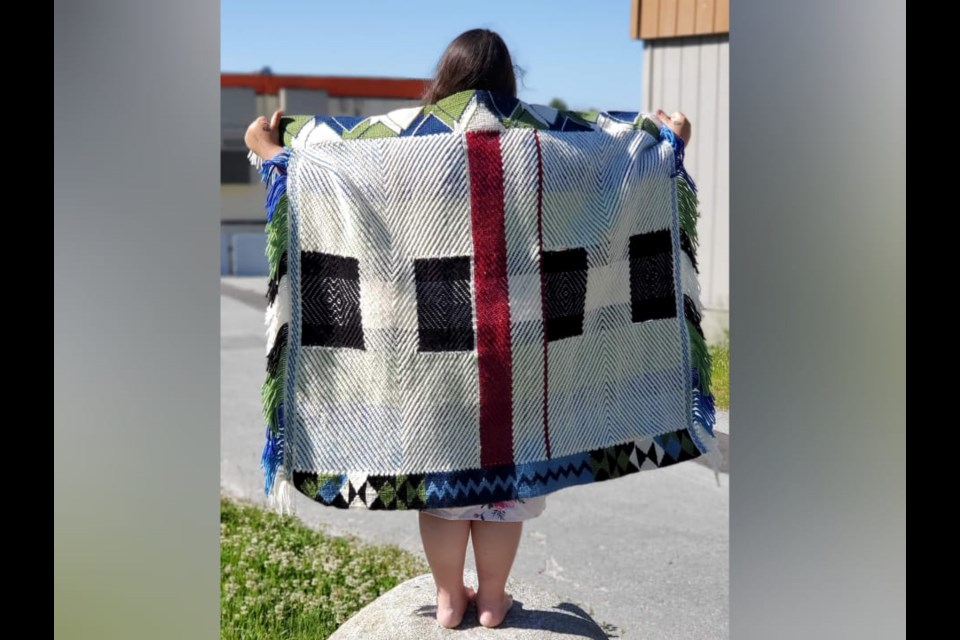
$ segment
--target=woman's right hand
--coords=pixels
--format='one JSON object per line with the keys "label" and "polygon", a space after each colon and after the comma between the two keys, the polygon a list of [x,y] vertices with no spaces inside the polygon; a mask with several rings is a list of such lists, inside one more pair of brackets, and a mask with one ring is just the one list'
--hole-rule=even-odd
{"label": "woman's right hand", "polygon": [[244,138],[245,145],[263,160],[268,160],[284,150],[280,143],[280,119],[283,114],[283,110],[276,110],[269,121],[265,116],[261,116],[256,119],[248,126]]}

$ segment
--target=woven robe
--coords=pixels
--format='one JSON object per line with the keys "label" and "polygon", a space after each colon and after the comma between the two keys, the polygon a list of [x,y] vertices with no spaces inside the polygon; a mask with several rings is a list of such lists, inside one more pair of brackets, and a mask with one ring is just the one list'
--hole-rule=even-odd
{"label": "woven robe", "polygon": [[451,507],[537,496],[573,486],[663,467],[707,455],[717,469],[709,357],[702,331],[696,256],[697,201],[694,184],[683,168],[683,141],[649,117],[633,112],[570,113],[483,91],[465,91],[430,105],[367,118],[296,116],[282,119],[284,152],[259,166],[267,191],[269,281],[267,322],[267,378],[263,391],[267,441],[262,456],[268,494],[296,490],[324,505],[388,510]]}

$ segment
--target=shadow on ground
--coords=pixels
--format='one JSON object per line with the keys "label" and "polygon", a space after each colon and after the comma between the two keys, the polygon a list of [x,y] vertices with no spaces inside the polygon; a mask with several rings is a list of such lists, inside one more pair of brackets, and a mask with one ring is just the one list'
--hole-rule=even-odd
{"label": "shadow on ground", "polygon": [[[591,615],[575,604],[568,602],[561,602],[550,610],[538,608],[526,609],[522,601],[515,599],[512,607],[501,625],[496,628],[500,630],[515,629],[529,629],[569,636],[577,636],[593,640],[607,640],[620,637],[619,631],[611,625],[600,625]],[[468,608],[463,621],[456,629],[462,630],[480,627],[477,619],[475,606],[472,602]],[[436,614],[436,605],[427,605],[418,608],[415,613],[420,616],[434,619]]]}

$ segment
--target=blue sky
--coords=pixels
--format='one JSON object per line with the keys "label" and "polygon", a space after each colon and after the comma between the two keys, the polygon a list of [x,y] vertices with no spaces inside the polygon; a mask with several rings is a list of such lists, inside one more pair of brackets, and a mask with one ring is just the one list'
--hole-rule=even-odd
{"label": "blue sky", "polygon": [[642,89],[642,43],[629,38],[630,0],[596,0],[592,2],[560,0],[487,0],[466,3],[410,0],[401,3],[384,0],[311,1],[299,0],[273,0],[267,1],[221,0],[221,69],[226,72],[254,72],[267,65],[277,74],[345,75],[429,78],[445,46],[458,34],[475,26],[497,30],[509,46],[515,63],[526,71],[518,95],[527,102],[544,103],[557,96],[574,109],[640,110]]}

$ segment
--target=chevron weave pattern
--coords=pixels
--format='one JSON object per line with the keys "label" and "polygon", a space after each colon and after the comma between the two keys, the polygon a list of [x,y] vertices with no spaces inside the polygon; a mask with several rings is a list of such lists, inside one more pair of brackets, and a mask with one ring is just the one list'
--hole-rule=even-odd
{"label": "chevron weave pattern", "polygon": [[565,113],[483,91],[467,91],[431,105],[370,118],[296,117],[283,119],[285,152],[260,167],[267,189],[269,282],[267,322],[267,378],[263,394],[268,435],[263,457],[268,493],[287,483],[325,505],[377,509],[440,508],[524,498],[710,455],[716,464],[709,358],[702,332],[696,261],[697,204],[694,184],[683,168],[683,141],[639,113]]}

